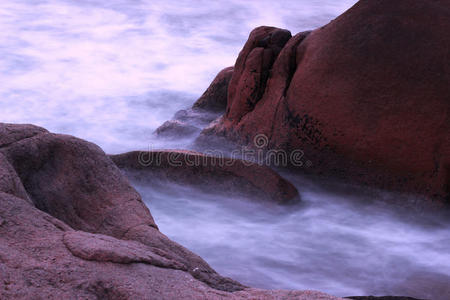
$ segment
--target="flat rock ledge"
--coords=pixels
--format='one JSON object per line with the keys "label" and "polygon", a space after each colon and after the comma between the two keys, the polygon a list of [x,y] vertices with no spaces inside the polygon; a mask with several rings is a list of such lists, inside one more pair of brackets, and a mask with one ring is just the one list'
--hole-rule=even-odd
{"label": "flat rock ledge", "polygon": [[140,181],[149,182],[156,179],[164,179],[181,184],[193,186],[209,192],[213,189],[215,193],[225,193],[229,195],[245,196],[257,200],[270,201],[282,204],[291,204],[299,202],[300,198],[297,189],[288,181],[282,177],[276,172],[268,167],[251,162],[238,159],[219,157],[186,150],[160,150],[162,151],[140,152],[136,151],[117,155],[110,156],[117,166],[125,171],[127,175]]}

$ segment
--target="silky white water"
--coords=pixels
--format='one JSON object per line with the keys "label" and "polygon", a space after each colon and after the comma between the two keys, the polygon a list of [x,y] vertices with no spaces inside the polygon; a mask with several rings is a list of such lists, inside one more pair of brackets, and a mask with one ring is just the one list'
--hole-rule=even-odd
{"label": "silky white water", "polygon": [[164,0],[113,0],[109,1],[91,0],[2,0],[0,6],[0,122],[33,123],[44,127],[51,131],[71,134],[99,144],[106,152],[113,153],[159,146],[152,138],[153,130],[180,109],[190,106],[201,94],[220,70],[233,65],[252,28],[262,25],[271,25],[290,29],[293,34],[323,25],[350,7],[356,0],[246,1],[231,0],[223,1],[193,0],[170,1]]}
{"label": "silky white water", "polygon": [[372,295],[398,295],[429,299],[450,299],[450,237],[448,217],[425,213],[418,209],[398,207],[387,203],[396,201],[400,196],[404,202],[413,198],[377,191],[362,191],[357,188],[340,184],[331,188],[327,184],[308,181],[298,176],[289,177],[299,190],[302,197],[302,204],[285,207],[267,203],[260,203],[243,198],[231,198],[225,195],[207,194],[190,188],[167,183],[156,182],[151,186],[143,186],[138,182],[134,183],[152,212],[161,231],[173,239],[197,253],[222,274],[254,287],[274,289],[310,289],[323,291],[339,296]]}
{"label": "silky white water", "polygon": [[[207,87],[218,71],[233,64],[249,33],[255,26],[270,25],[289,29],[293,34],[324,25],[353,5],[357,0],[213,1],[199,0],[163,1],[114,0],[110,1],[90,0],[1,0],[0,8],[0,122],[37,124],[54,132],[71,134],[98,144],[108,153],[153,148],[189,148],[189,141],[163,140],[154,138],[153,131],[177,111],[190,106]],[[320,183],[312,183],[295,176],[292,180],[300,190],[303,200],[301,205],[286,208],[213,194],[207,194],[169,183],[145,186],[135,183],[149,207],[162,232],[200,255],[222,274],[256,287],[279,289],[315,289],[341,296],[376,294],[380,295],[393,294],[438,299],[450,299],[448,284],[450,276],[450,242],[449,227],[445,220],[407,211],[401,213],[381,200],[397,196],[380,192],[360,193],[351,188],[331,189]]]}

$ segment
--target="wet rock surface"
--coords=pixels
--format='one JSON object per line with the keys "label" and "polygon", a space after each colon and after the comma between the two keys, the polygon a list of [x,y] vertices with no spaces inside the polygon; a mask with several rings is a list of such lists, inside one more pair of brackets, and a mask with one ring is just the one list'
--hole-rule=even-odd
{"label": "wet rock surface", "polygon": [[270,201],[285,204],[297,203],[300,199],[297,189],[292,184],[268,167],[242,160],[202,154],[198,152],[178,150],[164,150],[148,152],[132,152],[111,156],[112,160],[130,177],[144,183],[160,180],[169,180],[179,184],[193,186],[207,192],[222,193],[232,196],[241,195],[257,200]]}
{"label": "wet rock surface", "polygon": [[193,125],[191,125],[187,122],[184,122],[176,119],[167,121],[157,128],[155,134],[159,137],[171,138],[176,139],[192,136],[199,133],[201,129]]}
{"label": "wet rock surface", "polygon": [[172,120],[168,120],[155,130],[154,134],[160,138],[171,139],[190,138],[198,135],[202,129],[206,127],[212,122],[225,112],[227,104],[228,87],[233,73],[234,67],[229,67],[220,71],[208,88],[199,99],[195,102],[191,108],[181,110],[176,113],[175,114]]}

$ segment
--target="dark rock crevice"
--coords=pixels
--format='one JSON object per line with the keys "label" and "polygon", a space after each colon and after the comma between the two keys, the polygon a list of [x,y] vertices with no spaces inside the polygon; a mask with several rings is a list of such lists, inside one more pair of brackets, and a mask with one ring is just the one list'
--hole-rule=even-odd
{"label": "dark rock crevice", "polygon": [[250,34],[249,39],[240,53],[235,66],[233,75],[231,79],[228,94],[227,110],[225,117],[237,125],[245,115],[254,109],[256,105],[262,98],[275,61],[283,48],[292,37],[289,31],[272,27],[266,27],[262,26],[255,29]]}
{"label": "dark rock crevice", "polygon": [[295,73],[302,60],[305,50],[304,48],[300,50],[299,47],[303,41],[307,38],[311,31],[306,31],[297,34],[292,38],[294,41],[293,45],[286,45],[287,50],[285,51],[290,51],[289,57],[287,65],[288,69],[288,72],[285,87],[283,92],[283,96],[286,97],[287,92],[289,88]]}

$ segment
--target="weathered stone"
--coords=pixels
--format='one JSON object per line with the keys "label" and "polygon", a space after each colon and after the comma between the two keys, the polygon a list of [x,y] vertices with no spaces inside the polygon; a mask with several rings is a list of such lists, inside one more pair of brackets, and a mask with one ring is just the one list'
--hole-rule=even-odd
{"label": "weathered stone", "polygon": [[208,88],[198,100],[194,103],[193,108],[196,109],[202,109],[212,111],[220,112],[224,112],[227,105],[228,87],[233,73],[234,67],[228,67],[219,72],[212,82]]}

